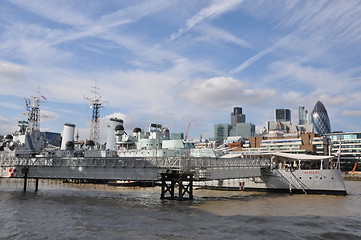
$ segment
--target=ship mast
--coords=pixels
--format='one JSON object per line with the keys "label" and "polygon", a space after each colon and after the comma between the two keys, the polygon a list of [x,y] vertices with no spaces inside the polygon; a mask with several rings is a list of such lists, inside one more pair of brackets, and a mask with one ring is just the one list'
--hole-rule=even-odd
{"label": "ship mast", "polygon": [[28,123],[27,132],[31,134],[40,131],[40,102],[39,97],[32,97],[32,100],[27,98],[25,100],[27,111],[28,119]]}
{"label": "ship mast", "polygon": [[[22,134],[28,134],[30,135],[33,142],[33,144],[39,142],[40,140],[40,108],[41,98],[45,100],[47,100],[44,96],[40,95],[40,90],[38,90],[38,96],[33,96],[30,98],[25,98],[26,110],[26,114],[28,118],[27,121],[20,121],[19,124],[19,133]],[[31,148],[32,148],[36,146],[32,146]]]}
{"label": "ship mast", "polygon": [[98,143],[99,142],[100,130],[100,108],[103,107],[100,99],[101,97],[99,93],[99,88],[95,86],[91,87],[93,88],[92,93],[94,93],[94,97],[93,98],[83,97],[87,100],[88,100],[92,109],[92,116],[90,134],[90,141],[91,139],[94,143]]}

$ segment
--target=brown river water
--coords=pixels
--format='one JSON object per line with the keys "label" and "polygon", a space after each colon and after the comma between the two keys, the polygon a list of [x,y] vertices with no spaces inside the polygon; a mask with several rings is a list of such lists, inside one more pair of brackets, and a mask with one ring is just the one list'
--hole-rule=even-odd
{"label": "brown river water", "polygon": [[195,199],[191,201],[182,201],[160,200],[160,187],[143,188],[137,187],[117,187],[105,185],[83,184],[71,184],[53,180],[40,180],[38,193],[34,191],[34,182],[29,181],[27,193],[22,191],[23,186],[21,180],[0,178],[0,239],[276,239],[361,239],[361,182],[345,181],[349,195],[345,196],[273,194],[267,193],[232,191],[194,190]]}

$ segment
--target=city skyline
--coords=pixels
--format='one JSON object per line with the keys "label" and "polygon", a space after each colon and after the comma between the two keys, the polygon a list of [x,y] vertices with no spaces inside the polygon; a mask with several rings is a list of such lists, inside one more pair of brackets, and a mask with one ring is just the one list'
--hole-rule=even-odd
{"label": "city skyline", "polygon": [[[266,127],[266,122],[274,118],[274,109],[290,109],[293,116],[298,116],[298,107],[302,105],[310,112],[317,101],[321,101],[326,107],[333,131],[341,130],[348,132],[360,130],[361,109],[359,104],[361,100],[361,69],[358,52],[361,35],[358,26],[361,21],[361,3],[357,1],[303,1],[281,2],[235,0],[229,1],[194,1],[186,3],[177,0],[129,1],[35,1],[5,0],[0,2],[1,15],[0,20],[0,81],[2,88],[0,95],[0,134],[6,134],[17,129],[17,121],[27,119],[20,113],[26,111],[24,97],[36,96],[40,86],[40,96],[44,96],[42,107],[43,117],[41,123],[41,129],[61,132],[65,123],[75,124],[82,138],[89,138],[91,111],[83,96],[92,97],[92,86],[97,85],[105,107],[101,109],[102,120],[117,117],[124,120],[124,126],[128,131],[138,127],[146,129],[153,122],[167,126],[172,133],[185,132],[190,122],[189,136],[194,139],[201,135],[207,139],[213,136],[214,123],[229,122],[229,114],[234,106],[242,106],[248,121],[260,128]],[[102,121],[102,135],[106,134],[105,121]]]}

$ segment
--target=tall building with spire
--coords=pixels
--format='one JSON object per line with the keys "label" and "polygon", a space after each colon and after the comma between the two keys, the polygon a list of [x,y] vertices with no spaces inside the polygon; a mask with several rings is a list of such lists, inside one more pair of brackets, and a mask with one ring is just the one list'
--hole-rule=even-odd
{"label": "tall building with spire", "polygon": [[311,120],[314,128],[314,132],[318,133],[320,135],[331,133],[331,129],[330,122],[327,111],[325,107],[321,101],[318,101],[314,107],[314,108],[311,114]]}

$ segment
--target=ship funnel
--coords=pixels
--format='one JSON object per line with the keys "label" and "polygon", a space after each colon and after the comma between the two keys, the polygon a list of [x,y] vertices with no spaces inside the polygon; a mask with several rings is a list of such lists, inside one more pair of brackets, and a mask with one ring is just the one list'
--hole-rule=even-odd
{"label": "ship funnel", "polygon": [[74,142],[74,138],[75,126],[74,124],[67,123],[65,124],[64,125],[62,140],[61,145],[61,150],[66,150],[67,148],[67,142],[69,144],[68,142]]}
{"label": "ship funnel", "polygon": [[114,128],[115,136],[115,141],[117,142],[121,142],[122,140],[122,138],[124,134],[124,129],[123,125],[118,125]]}
{"label": "ship funnel", "polygon": [[167,127],[163,127],[162,129],[163,139],[166,140],[170,140],[170,132],[168,128]]}
{"label": "ship funnel", "polygon": [[109,150],[115,150],[116,148],[116,142],[115,129],[119,126],[123,126],[123,119],[111,118],[108,125],[107,140],[106,145],[106,149]]}

